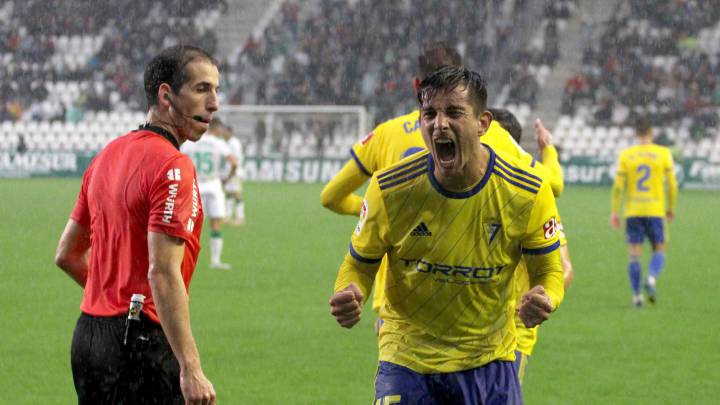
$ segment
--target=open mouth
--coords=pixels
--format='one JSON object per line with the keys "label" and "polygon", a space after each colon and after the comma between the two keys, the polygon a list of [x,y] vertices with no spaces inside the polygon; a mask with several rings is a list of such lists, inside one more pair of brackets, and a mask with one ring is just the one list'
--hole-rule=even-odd
{"label": "open mouth", "polygon": [[434,143],[436,154],[440,164],[447,165],[452,164],[456,157],[456,146],[454,141],[448,138],[439,138],[434,140]]}

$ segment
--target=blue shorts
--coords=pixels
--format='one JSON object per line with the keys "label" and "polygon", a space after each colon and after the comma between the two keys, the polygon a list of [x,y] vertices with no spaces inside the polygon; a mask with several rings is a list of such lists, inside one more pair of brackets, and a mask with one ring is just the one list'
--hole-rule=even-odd
{"label": "blue shorts", "polygon": [[513,362],[507,361],[495,361],[477,368],[453,373],[421,374],[402,366],[387,362],[381,361],[379,365],[375,385],[376,391],[374,405],[400,404],[425,405],[457,404],[472,405],[476,404],[497,405],[523,404],[521,389]]}
{"label": "blue shorts", "polygon": [[664,225],[664,219],[661,217],[628,217],[626,220],[626,228],[627,242],[631,244],[642,244],[646,235],[650,242],[654,245],[665,242]]}

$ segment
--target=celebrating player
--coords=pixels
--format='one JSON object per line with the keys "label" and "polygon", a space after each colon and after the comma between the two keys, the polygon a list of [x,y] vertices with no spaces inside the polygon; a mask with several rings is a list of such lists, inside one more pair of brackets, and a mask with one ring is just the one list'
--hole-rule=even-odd
{"label": "celebrating player", "polygon": [[654,144],[651,124],[646,120],[640,120],[635,128],[638,144],[623,150],[620,154],[613,188],[610,224],[616,230],[620,228],[620,218],[619,213],[623,197],[623,190],[627,188],[624,209],[626,220],[626,234],[629,247],[629,261],[628,272],[633,294],[632,302],[637,307],[643,306],[643,298],[640,291],[642,272],[640,257],[645,236],[649,239],[653,251],[648,268],[648,275],[643,286],[651,304],[656,302],[656,281],[665,264],[665,255],[666,233],[664,218],[670,221],[674,220],[677,194],[677,185],[671,151],[666,147]]}
{"label": "celebrating player", "polygon": [[[362,201],[361,197],[353,193],[378,170],[385,168],[412,154],[425,150],[426,147],[420,131],[419,110],[390,120],[378,126],[351,150],[352,159],[347,162],[340,171],[323,189],[321,195],[321,203],[326,207],[340,214],[359,215]],[[416,91],[421,80],[433,71],[442,66],[462,67],[462,58],[457,51],[444,42],[438,42],[427,46],[418,58],[418,74],[412,82]],[[532,156],[526,153],[497,122],[493,121],[484,136],[482,141],[497,149],[501,149],[528,162],[532,161]],[[384,283],[387,264],[384,258],[375,279],[373,308],[378,314],[384,299]],[[376,321],[376,330],[380,327],[382,320]],[[556,188],[554,179],[551,183]]]}
{"label": "celebrating player", "polygon": [[[223,183],[234,176],[237,166],[237,159],[232,153],[226,142],[215,134],[223,131],[223,124],[218,118],[214,118],[206,134],[198,142],[185,144],[181,147],[181,151],[191,157],[197,171],[198,185],[206,213],[210,220],[211,227],[210,250],[210,268],[226,270],[230,269],[230,265],[221,261],[223,242],[221,228],[226,215],[225,196],[223,189]],[[220,173],[223,160],[230,164],[230,174],[222,180]]]}
{"label": "celebrating player", "polygon": [[479,141],[491,124],[491,114],[485,111],[486,89],[480,74],[462,68],[444,67],[426,77],[420,84],[418,99],[421,105],[420,129],[429,151],[416,154],[380,171],[373,176],[362,204],[360,220],[351,240],[350,249],[341,266],[330,301],[331,312],[343,327],[352,327],[359,321],[363,302],[371,287],[381,259],[387,254],[388,268],[385,285],[386,301],[379,311],[385,323],[379,332],[380,364],[376,382],[376,400],[418,403],[427,399],[447,403],[485,403],[491,398],[504,398],[506,403],[521,403],[522,396],[513,363],[516,335],[513,318],[515,309],[513,272],[521,256],[525,253],[532,287],[520,300],[519,315],[529,328],[548,319],[563,299],[563,274],[558,248],[557,210],[549,183],[537,175],[538,171],[510,155],[495,151]]}

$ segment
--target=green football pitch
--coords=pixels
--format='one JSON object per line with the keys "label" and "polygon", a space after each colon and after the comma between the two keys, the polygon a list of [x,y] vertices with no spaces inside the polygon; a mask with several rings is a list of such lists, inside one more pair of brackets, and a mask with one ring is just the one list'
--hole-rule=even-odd
{"label": "green football pitch", "polygon": [[[192,324],[206,374],[214,383],[220,404],[371,404],[376,363],[376,346],[369,307],[362,322],[350,331],[340,328],[330,316],[328,302],[339,263],[345,253],[356,219],[334,215],[319,206],[320,184],[246,184],[248,224],[243,228],[225,227],[224,259],[233,265],[231,272],[208,269],[207,231],[203,239],[204,246],[191,287]],[[527,404],[638,404],[717,403],[720,377],[720,302],[717,298],[720,231],[720,193],[681,191],[676,221],[671,224],[667,266],[658,283],[659,302],[655,307],[632,308],[626,272],[626,251],[622,236],[608,227],[609,189],[568,187],[559,202],[568,235],[576,276],[561,308],[540,331],[540,339],[528,367],[524,390]],[[0,234],[0,302],[2,306],[0,333],[0,404],[69,404],[75,401],[69,362],[69,347],[82,291],[53,264],[53,253],[79,187],[79,179],[0,180],[2,230]]]}

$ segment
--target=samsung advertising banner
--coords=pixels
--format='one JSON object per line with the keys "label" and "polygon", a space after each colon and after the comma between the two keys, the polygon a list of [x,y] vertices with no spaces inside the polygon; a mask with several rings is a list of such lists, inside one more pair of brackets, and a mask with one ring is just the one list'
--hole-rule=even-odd
{"label": "samsung advertising banner", "polygon": [[[341,159],[313,158],[249,158],[245,160],[244,171],[246,181],[257,182],[325,183],[336,174],[347,160]],[[31,152],[22,154],[6,152],[0,152],[0,177],[81,177],[95,154],[89,153],[57,152]],[[612,184],[615,171],[614,162],[594,157],[574,157],[563,163],[565,185],[599,185],[608,186]],[[720,163],[711,163],[706,158],[684,159],[676,165],[677,179],[681,187],[693,189],[720,189]]]}
{"label": "samsung advertising banner", "polygon": [[94,154],[90,153],[60,152],[34,152],[20,153],[0,152],[0,177],[59,177],[82,176]]}

